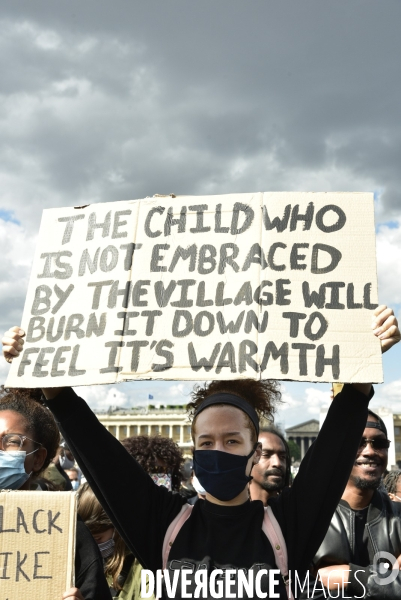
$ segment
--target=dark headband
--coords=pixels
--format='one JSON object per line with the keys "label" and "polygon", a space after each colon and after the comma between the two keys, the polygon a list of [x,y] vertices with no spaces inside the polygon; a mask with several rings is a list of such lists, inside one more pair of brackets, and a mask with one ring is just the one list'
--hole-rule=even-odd
{"label": "dark headband", "polygon": [[368,411],[368,415],[370,415],[376,418],[378,422],[369,421],[368,419],[366,426],[367,427],[376,428],[383,432],[386,436],[387,438],[387,429],[383,420],[375,413],[369,409]]}
{"label": "dark headband", "polygon": [[258,437],[259,434],[259,419],[255,410],[251,404],[239,396],[228,393],[217,393],[209,396],[206,399],[196,410],[194,414],[194,419],[201,412],[208,407],[218,404],[223,404],[235,406],[247,414],[254,425]]}
{"label": "dark headband", "polygon": [[382,425],[380,422],[367,421],[366,426],[368,428],[376,428],[378,429],[387,435],[387,431]]}
{"label": "dark headband", "polygon": [[369,430],[372,426],[373,429],[381,429],[379,430],[384,432],[382,433],[386,433],[380,423],[376,423],[376,421],[368,421],[366,422],[366,426]]}

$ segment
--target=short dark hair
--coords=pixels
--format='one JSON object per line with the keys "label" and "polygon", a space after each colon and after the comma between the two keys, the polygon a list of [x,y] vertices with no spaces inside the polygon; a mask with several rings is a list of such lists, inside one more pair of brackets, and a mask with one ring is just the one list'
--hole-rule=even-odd
{"label": "short dark hair", "polygon": [[0,411],[10,410],[19,414],[24,418],[26,422],[33,439],[41,444],[48,451],[42,467],[36,475],[46,469],[52,459],[56,454],[60,441],[60,434],[54,418],[50,410],[41,403],[41,391],[21,388],[9,389],[1,385],[0,394]]}
{"label": "short dark hair", "polygon": [[158,458],[166,464],[166,469],[172,474],[172,487],[173,491],[178,491],[182,480],[182,475],[180,471],[183,461],[183,456],[179,447],[172,439],[160,436],[142,436],[135,436],[123,439],[121,443],[132,457],[133,456],[147,473],[155,473],[160,472],[160,467],[157,462]]}
{"label": "short dark hair", "polygon": [[284,436],[284,435],[277,427],[272,424],[260,427],[260,434],[265,433],[270,433],[276,435],[283,443],[285,448],[286,460],[286,469],[284,487],[289,486],[291,481],[291,457],[289,447],[287,441]]}

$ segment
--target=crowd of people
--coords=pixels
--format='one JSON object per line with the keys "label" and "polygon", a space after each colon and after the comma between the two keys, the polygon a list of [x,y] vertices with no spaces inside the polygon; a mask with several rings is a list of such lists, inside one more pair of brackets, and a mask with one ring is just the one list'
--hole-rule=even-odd
{"label": "crowd of people", "polygon": [[[284,435],[272,425],[261,427],[260,422],[272,421],[281,396],[277,381],[244,379],[209,382],[194,388],[188,410],[192,425],[193,457],[185,460],[177,444],[164,437],[135,436],[119,442],[101,425],[86,403],[71,388],[36,390],[2,390],[0,401],[0,489],[31,490],[78,490],[78,511],[75,562],[75,587],[66,591],[62,598],[73,600],[134,599],[144,597],[263,598],[401,598],[401,471],[386,472],[389,442],[384,422],[367,407],[374,393],[371,384],[346,384],[332,402],[319,435],[306,454],[294,479],[291,475],[291,455]],[[375,312],[375,335],[379,336],[384,352],[401,339],[398,324],[390,308],[380,307]],[[22,351],[24,332],[15,326],[2,338],[5,358],[16,356]],[[165,570],[157,589],[151,575]],[[171,578],[177,574],[175,592],[171,593]]]}

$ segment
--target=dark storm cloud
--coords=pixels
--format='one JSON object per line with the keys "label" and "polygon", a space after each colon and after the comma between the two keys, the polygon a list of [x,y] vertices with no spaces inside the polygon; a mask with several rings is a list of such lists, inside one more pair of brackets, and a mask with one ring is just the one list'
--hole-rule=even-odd
{"label": "dark storm cloud", "polygon": [[[217,3],[95,1],[60,3],[46,1],[9,3],[3,12],[9,26],[7,51],[3,57],[8,75],[2,84],[6,95],[31,94],[33,98],[44,97],[43,105],[35,107],[28,130],[16,140],[11,131],[7,141],[20,144],[22,154],[37,155],[45,188],[57,190],[57,203],[75,203],[75,198],[101,200],[139,197],[157,192],[202,193],[272,189],[311,189],[318,184],[323,189],[382,189],[382,218],[399,216],[400,102],[399,56],[401,43],[398,28],[401,8],[398,2],[387,2],[385,6],[367,0],[340,5],[336,2],[305,1],[301,3],[257,1],[250,3],[223,0]],[[46,41],[35,45],[21,24],[28,23],[38,31],[55,33],[61,42],[52,49],[44,49]],[[70,80],[70,85],[55,91],[55,83]]]}
{"label": "dark storm cloud", "polygon": [[[19,319],[35,240],[21,248],[26,238],[37,233],[42,208],[136,198],[160,193],[203,194],[275,190],[340,190],[377,191],[379,220],[401,219],[400,184],[401,132],[400,105],[401,3],[397,0],[310,1],[238,0],[174,1],[91,0],[62,2],[20,0],[3,4],[0,25],[0,210],[12,211],[22,227],[3,222],[2,255],[1,321],[4,329]],[[379,265],[387,302],[392,298],[399,300],[400,253],[400,228],[383,229],[378,237]]]}

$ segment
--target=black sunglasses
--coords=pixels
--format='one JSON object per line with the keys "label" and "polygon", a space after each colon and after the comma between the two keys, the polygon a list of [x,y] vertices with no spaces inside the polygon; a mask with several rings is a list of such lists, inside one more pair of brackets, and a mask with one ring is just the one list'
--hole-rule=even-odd
{"label": "black sunglasses", "polygon": [[379,450],[388,449],[390,445],[390,440],[382,438],[376,438],[370,439],[362,437],[360,442],[359,449],[360,450],[364,448],[369,444],[371,445],[372,449],[377,450]]}

